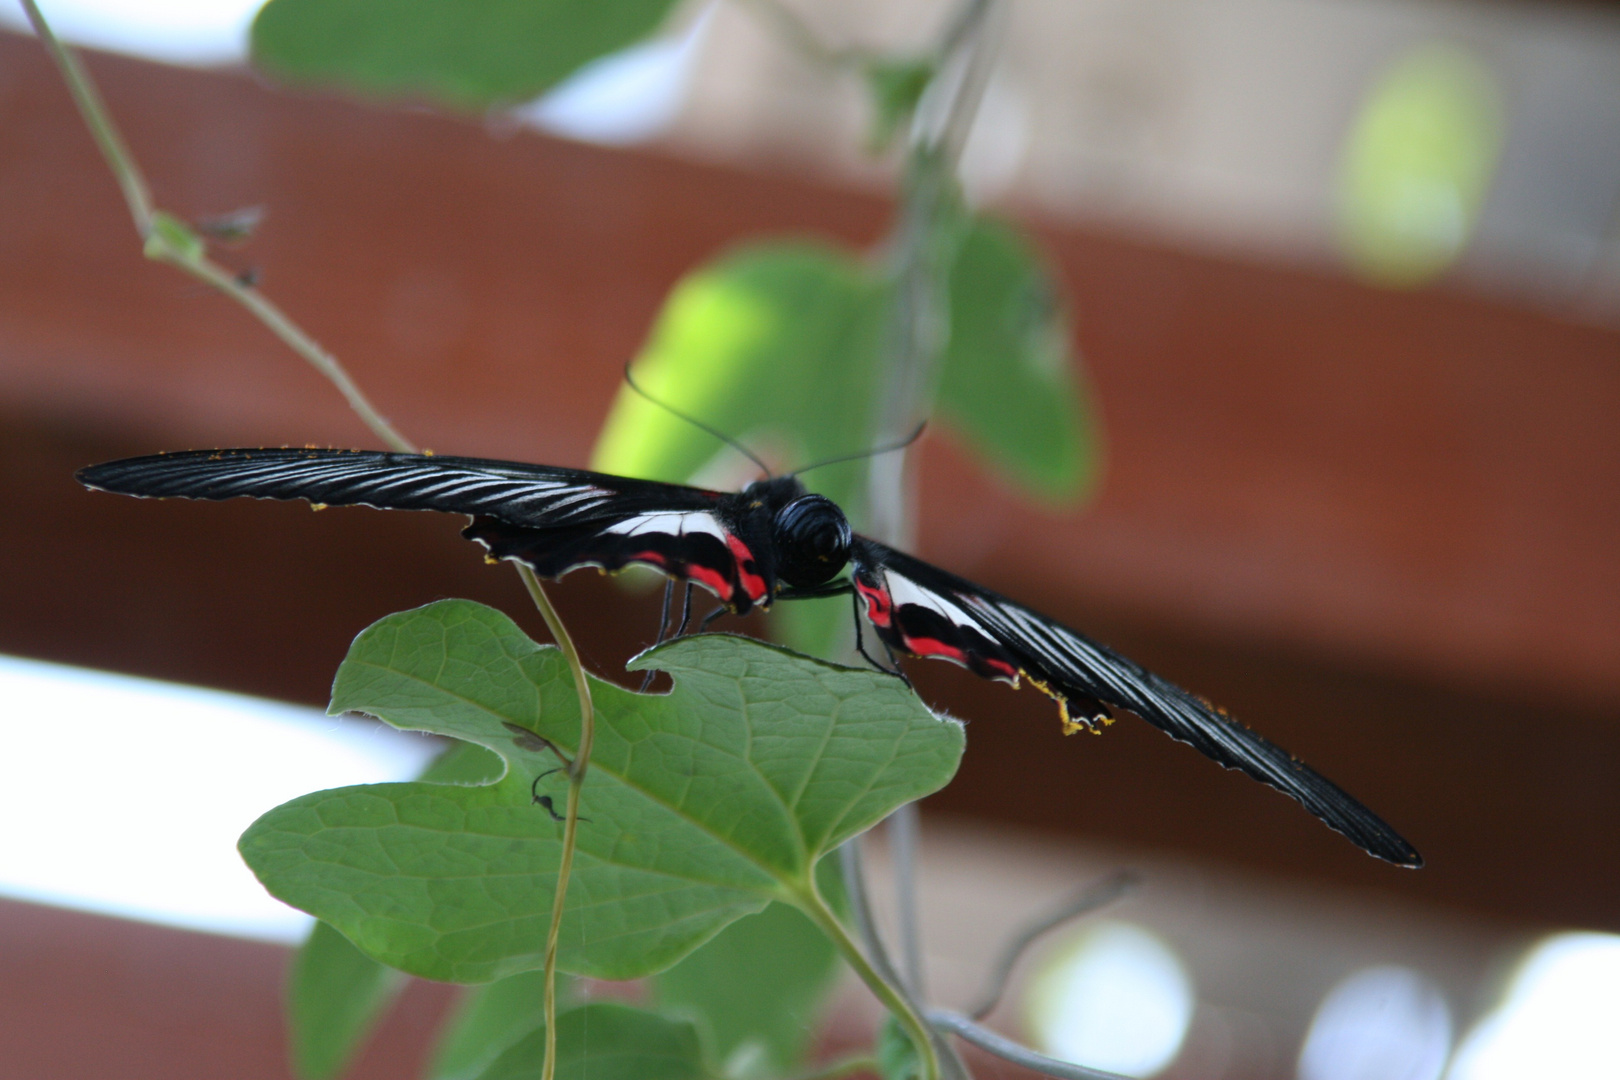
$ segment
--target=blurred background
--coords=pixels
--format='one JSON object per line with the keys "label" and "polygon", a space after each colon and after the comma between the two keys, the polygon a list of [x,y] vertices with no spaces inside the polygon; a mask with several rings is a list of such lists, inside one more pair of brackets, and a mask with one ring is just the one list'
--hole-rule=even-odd
{"label": "blurred background", "polygon": [[[1055,1053],[1141,1077],[1332,1080],[1620,1076],[1620,561],[1620,7],[1478,0],[1015,0],[961,170],[969,199],[1024,221],[1048,247],[1067,297],[1105,459],[1091,501],[1073,508],[1032,505],[943,433],[920,446],[918,554],[1041,608],[1222,704],[1374,807],[1426,855],[1426,869],[1401,872],[1363,856],[1286,800],[1131,721],[1096,739],[1059,740],[1049,704],[934,663],[911,668],[927,699],[972,723],[962,773],[924,806],[922,882],[931,995],[954,1006],[972,999],[1001,933],[1103,873],[1132,866],[1147,884],[1030,959],[996,1024]],[[307,924],[263,895],[234,857],[234,834],[275,801],[318,787],[413,775],[429,752],[417,741],[318,714],[351,637],[382,614],[450,595],[489,601],[534,624],[514,576],[486,566],[446,518],[263,504],[146,504],[82,491],[72,470],[117,456],[196,446],[371,443],[328,386],[236,307],[142,257],[117,190],[20,11],[0,3],[0,631],[5,827],[0,846],[0,1076],[283,1077],[280,969]],[[683,4],[657,38],[595,63],[538,101],[477,122],[272,88],[243,67],[252,4],[62,0],[44,9],[86,58],[163,204],[194,219],[264,205],[265,226],[232,260],[338,355],[399,427],[438,451],[585,466],[622,374],[680,276],[738,241],[785,232],[871,246],[890,225],[894,162],[863,154],[859,89],[801,58],[746,3]],[[557,592],[592,669],[610,679],[652,634],[657,601],[578,575]],[[796,6],[826,39],[899,49],[940,18],[934,0],[821,0]],[[412,1075],[448,992],[414,985],[355,1075]],[[830,1033],[869,1021],[858,993],[835,1006]]]}

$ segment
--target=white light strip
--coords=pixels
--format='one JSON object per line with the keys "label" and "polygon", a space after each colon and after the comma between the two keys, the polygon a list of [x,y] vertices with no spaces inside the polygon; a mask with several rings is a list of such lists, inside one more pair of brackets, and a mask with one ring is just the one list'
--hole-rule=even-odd
{"label": "white light strip", "polygon": [[[178,64],[215,65],[238,63],[245,61],[248,28],[263,0],[39,0],[40,8],[55,33],[70,43]],[[29,24],[18,0],[0,0],[0,25],[21,31]]]}
{"label": "white light strip", "polygon": [[305,934],[309,918],[268,896],[234,850],[240,833],[262,813],[303,793],[344,785],[408,779],[419,773],[441,744],[367,721],[330,719],[315,710],[212,690],[0,656],[0,895],[230,935],[293,942]]}
{"label": "white light strip", "polygon": [[[683,105],[700,41],[715,6],[710,4],[678,34],[640,42],[588,64],[534,102],[514,110],[514,116],[560,137],[611,145],[630,145],[654,138],[670,127]],[[243,64],[247,62],[249,27],[263,0],[39,0],[44,14],[59,37],[69,43],[171,63],[202,66]],[[30,33],[28,20],[18,0],[0,0],[0,27]]]}

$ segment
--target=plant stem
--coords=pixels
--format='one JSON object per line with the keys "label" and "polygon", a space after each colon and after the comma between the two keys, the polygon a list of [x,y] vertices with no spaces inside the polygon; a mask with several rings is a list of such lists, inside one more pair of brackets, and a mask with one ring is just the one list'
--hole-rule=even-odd
{"label": "plant stem", "polygon": [[[889,275],[894,293],[888,333],[886,380],[870,444],[882,445],[908,432],[932,409],[938,363],[948,341],[950,329],[949,277],[955,254],[954,219],[960,214],[955,170],[986,82],[993,49],[987,25],[995,0],[964,0],[951,20],[939,48],[941,66],[920,103],[902,182],[899,217],[888,245]],[[910,991],[920,1000],[923,993],[922,948],[915,885],[915,855],[919,813],[913,804],[891,814],[889,828],[899,895],[897,907],[900,953]],[[867,530],[877,539],[903,549],[911,546],[914,517],[908,451],[872,456],[867,477]],[[878,947],[874,937],[867,937],[868,949]]]}
{"label": "plant stem", "polygon": [[902,987],[893,984],[876,969],[832,912],[815,887],[813,877],[808,887],[792,899],[833,942],[845,959],[889,1012],[896,1017],[909,1036],[918,1054],[922,1068],[921,1080],[940,1080],[940,1064],[933,1033],[909,1000]]}
{"label": "plant stem", "polygon": [[900,914],[899,939],[900,963],[905,981],[913,996],[919,1000],[925,999],[923,963],[917,890],[917,853],[920,825],[920,813],[916,803],[911,801],[897,808],[887,819],[887,832],[896,879],[897,907]]}
{"label": "plant stem", "polygon": [[[111,118],[94,83],[76,55],[59,42],[34,0],[21,0],[34,29],[60,71],[84,120],[121,188],[147,257],[174,265],[237,301],[334,385],[356,415],[378,439],[397,452],[415,453],[418,449],[378,412],[341,363],[265,296],[207,257],[202,241],[177,218],[154,209],[149,186]],[[587,677],[572,640],[533,571],[523,564],[514,564],[573,673],[581,714],[580,742],[568,772],[570,782],[557,887],[545,955],[544,1009],[547,1027],[547,1050],[543,1071],[544,1080],[552,1080],[555,1069],[556,956],[562,911],[576,843],[579,800],[594,737],[594,710]]]}
{"label": "plant stem", "polygon": [[594,739],[594,708],[586,675],[574,644],[538,578],[528,566],[517,562],[519,574],[563,654],[573,675],[580,709],[580,735],[573,759],[566,771],[569,781],[561,856],[544,956],[544,1020],[546,1027],[546,1046],[541,1080],[553,1080],[556,1060],[556,965],[561,923],[576,845],[580,798]]}
{"label": "plant stem", "polygon": [[1141,884],[1141,877],[1136,873],[1127,869],[1088,886],[1064,904],[1028,923],[1009,939],[995,965],[979,1002],[967,1014],[975,1021],[982,1020],[994,1010],[1000,1001],[1013,968],[1028,947],[1041,936],[1071,919],[1090,913],[1116,901]]}
{"label": "plant stem", "polygon": [[1059,1080],[1127,1080],[1118,1074],[1090,1068],[1040,1054],[977,1024],[967,1017],[951,1011],[935,1009],[927,1012],[928,1023],[939,1029],[952,1032],[965,1040],[1002,1059]]}
{"label": "plant stem", "polygon": [[[155,209],[147,182],[107,110],[98,89],[76,54],[60,43],[34,0],[22,0],[23,6],[39,38],[60,71],[80,113],[122,191],[147,257],[173,265],[237,301],[337,387],[360,420],[392,450],[409,453],[417,450],[375,408],[338,361],[257,290],[241,282],[232,272],[209,259],[201,243],[180,220]],[[161,221],[177,228],[178,234],[159,226]]]}
{"label": "plant stem", "polygon": [[122,191],[137,232],[144,242],[151,230],[152,207],[149,187],[109,116],[98,90],[83,68],[77,56],[62,45],[50,28],[34,0],[20,0],[37,35],[62,74],[78,109]]}
{"label": "plant stem", "polygon": [[338,360],[304,331],[258,290],[244,285],[230,272],[207,258],[176,251],[166,243],[159,248],[148,238],[148,257],[174,265],[216,288],[245,307],[279,338],[314,367],[336,387],[356,415],[376,437],[397,452],[416,453],[419,449],[378,412]]}

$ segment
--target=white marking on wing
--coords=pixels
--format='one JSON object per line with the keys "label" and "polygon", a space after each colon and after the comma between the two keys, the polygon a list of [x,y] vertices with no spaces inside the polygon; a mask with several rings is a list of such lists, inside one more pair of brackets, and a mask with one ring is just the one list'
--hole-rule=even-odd
{"label": "white marking on wing", "polygon": [[890,595],[896,608],[906,604],[911,604],[932,609],[954,624],[981,629],[979,621],[971,616],[961,607],[937,593],[926,590],[902,575],[893,573],[886,575]]}
{"label": "white marking on wing", "polygon": [[709,512],[668,512],[654,513],[626,519],[603,529],[604,533],[632,536],[650,532],[679,536],[696,533],[705,533],[715,536],[724,543],[727,533]]}

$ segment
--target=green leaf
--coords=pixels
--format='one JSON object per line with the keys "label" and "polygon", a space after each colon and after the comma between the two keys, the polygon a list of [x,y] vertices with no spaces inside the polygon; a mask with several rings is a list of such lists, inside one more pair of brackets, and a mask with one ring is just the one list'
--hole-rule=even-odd
{"label": "green leaf", "polygon": [[397,972],[379,964],[359,951],[338,930],[319,920],[295,957],[289,981],[287,1003],[291,1056],[296,1074],[306,1080],[327,1080],[344,1072],[406,980]]}
{"label": "green leaf", "polygon": [[[428,1075],[434,1080],[471,1080],[479,1075],[503,1052],[543,1022],[544,976],[539,970],[522,973],[468,990],[438,1038]],[[559,985],[559,997],[565,988]]]}
{"label": "green leaf", "polygon": [[1071,351],[1071,328],[1055,281],[1032,241],[1009,224],[979,217],[963,237],[950,277],[951,334],[941,367],[937,403],[939,413],[981,453],[1029,492],[1053,502],[1079,499],[1095,481],[1098,456],[1092,433],[1094,428],[1077,375],[1077,362]]}
{"label": "green leaf", "polygon": [[454,741],[431,762],[418,779],[425,783],[483,786],[498,781],[505,772],[505,763],[500,756],[474,744]]}
{"label": "green leaf", "polygon": [[910,1037],[893,1015],[884,1018],[879,1030],[877,1045],[877,1057],[883,1080],[916,1080],[921,1074],[921,1064],[919,1055]]}
{"label": "green leaf", "polygon": [[777,902],[760,913],[736,921],[680,963],[654,977],[651,988],[654,1000],[663,1012],[694,1017],[707,1037],[705,1043],[713,1060],[723,1063],[726,1076],[781,1075],[801,1065],[810,1039],[818,1029],[824,999],[838,969],[838,958],[832,943],[798,909]]}
{"label": "green leaf", "polygon": [[[739,248],[685,277],[671,293],[632,369],[637,382],[653,397],[744,443],[780,472],[869,448],[889,292],[864,261],[845,251],[810,241],[778,241]],[[599,470],[660,480],[735,488],[758,471],[718,440],[626,387],[620,390],[597,444],[591,465]],[[849,623],[847,599],[786,604],[772,614],[773,632],[802,651],[825,655]],[[839,503],[858,525],[863,515],[865,461],[819,468],[805,477],[806,485]]]}
{"label": "green leaf", "polygon": [[[865,449],[882,336],[886,291],[863,262],[845,251],[805,240],[746,246],[685,277],[672,292],[632,370],[637,382],[653,397],[744,443],[781,471]],[[739,467],[739,480],[757,471],[715,438],[625,387],[616,399],[593,454],[594,469],[684,483],[720,459]],[[806,477],[807,485],[846,503],[863,475],[860,462],[822,468]]]}
{"label": "green leaf", "polygon": [[937,70],[932,59],[888,59],[873,61],[864,71],[873,107],[873,115],[868,135],[868,145],[874,153],[889,146],[902,124],[909,120]]}
{"label": "green leaf", "polygon": [[371,97],[426,98],[467,110],[526,100],[543,92],[591,60],[630,45],[655,31],[674,4],[671,0],[291,0],[270,0],[255,18],[251,33],[252,60],[263,71],[288,82],[342,87]]}
{"label": "green leaf", "polygon": [[[296,1072],[306,1080],[324,1080],[343,1073],[405,983],[400,974],[363,954],[338,931],[318,920],[294,959],[287,988],[287,1018],[292,1061]],[[481,747],[457,742],[438,755],[422,773],[421,781],[435,783],[483,784],[499,778],[505,767],[500,758]]]}
{"label": "green leaf", "polygon": [[[691,1025],[618,1003],[593,1003],[561,1013],[557,1019],[556,1080],[702,1080],[709,1075],[703,1066],[697,1034]],[[480,1080],[540,1080],[545,1048],[545,1031],[542,1026],[503,1053],[483,1075]]]}
{"label": "green leaf", "polygon": [[[902,804],[939,789],[954,773],[964,742],[959,724],[934,718],[907,689],[889,676],[820,663],[750,639],[705,635],[677,640],[637,658],[630,667],[665,669],[676,685],[669,695],[640,695],[595,680],[598,736],[582,798],[583,818],[562,930],[559,967],[572,973],[614,979],[641,977],[669,966],[731,922],[776,900],[804,902],[813,868],[821,856]],[[534,644],[505,614],[468,601],[445,601],[383,619],[358,637],[336,678],[331,711],[366,711],[404,729],[431,731],[482,745],[505,758],[509,770],[498,782],[481,788],[412,783],[351,787],[311,794],[274,809],[250,826],[239,846],[246,861],[272,894],[331,923],[373,958],[424,977],[457,982],[488,981],[540,966],[563,827],[530,802],[531,782],[564,789],[552,755],[537,747],[535,733],[571,754],[580,720],[569,673],[556,648]]]}
{"label": "green leaf", "polygon": [[145,240],[144,253],[147,258],[157,259],[172,255],[186,262],[195,262],[205,256],[205,243],[188,224],[166,211],[154,210],[151,216],[151,230]]}

